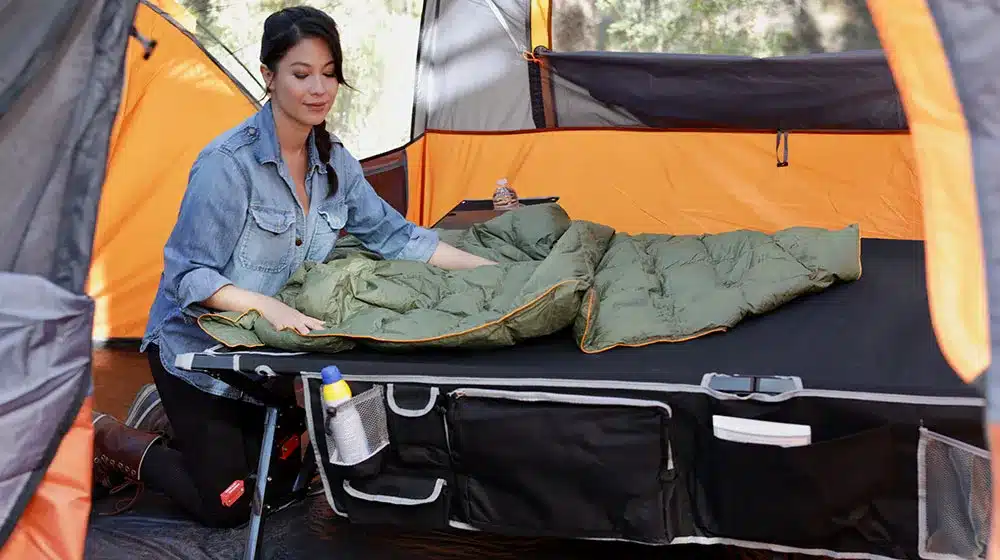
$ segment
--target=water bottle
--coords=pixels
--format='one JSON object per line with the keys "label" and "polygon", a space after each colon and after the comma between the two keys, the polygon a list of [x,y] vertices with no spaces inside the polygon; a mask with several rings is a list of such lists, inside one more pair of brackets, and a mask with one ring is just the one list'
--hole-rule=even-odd
{"label": "water bottle", "polygon": [[326,432],[334,441],[340,462],[352,465],[365,461],[369,453],[366,433],[359,413],[350,401],[352,394],[350,387],[342,377],[340,370],[335,366],[327,366],[322,371],[322,400],[327,412]]}
{"label": "water bottle", "polygon": [[499,211],[511,210],[520,207],[519,199],[514,189],[509,184],[505,177],[497,181],[497,186],[493,195],[493,204],[494,210]]}

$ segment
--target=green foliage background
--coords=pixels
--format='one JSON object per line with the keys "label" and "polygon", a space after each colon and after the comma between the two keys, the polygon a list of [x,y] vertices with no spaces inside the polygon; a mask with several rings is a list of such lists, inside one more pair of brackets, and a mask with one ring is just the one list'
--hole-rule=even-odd
{"label": "green foliage background", "polygon": [[[553,49],[574,51],[587,50],[773,56],[879,48],[879,42],[864,0],[553,0]],[[408,142],[415,72],[415,58],[423,0],[177,0],[198,19],[197,35],[220,61],[261,100],[258,52],[262,25],[268,14],[285,6],[307,4],[325,10],[337,20],[343,38],[347,78],[357,91],[343,88],[327,122],[359,159],[389,150]]]}

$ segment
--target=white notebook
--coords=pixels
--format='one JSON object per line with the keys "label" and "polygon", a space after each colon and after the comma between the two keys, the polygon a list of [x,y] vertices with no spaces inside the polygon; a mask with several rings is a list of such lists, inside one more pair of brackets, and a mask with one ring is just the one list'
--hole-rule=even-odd
{"label": "white notebook", "polygon": [[788,447],[805,446],[811,444],[811,429],[810,425],[783,423],[725,416],[713,415],[713,432],[715,437],[728,441]]}

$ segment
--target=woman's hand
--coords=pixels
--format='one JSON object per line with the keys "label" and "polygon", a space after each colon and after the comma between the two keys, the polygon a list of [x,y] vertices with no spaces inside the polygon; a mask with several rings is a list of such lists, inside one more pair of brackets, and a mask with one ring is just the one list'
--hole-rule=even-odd
{"label": "woman's hand", "polygon": [[278,330],[292,329],[300,334],[305,335],[312,331],[325,328],[324,323],[318,319],[308,316],[272,297],[240,288],[230,284],[225,286],[203,302],[205,306],[216,309],[244,313],[251,309],[255,310]]}
{"label": "woman's hand", "polygon": [[262,309],[257,310],[277,331],[288,329],[294,330],[301,335],[307,335],[313,330],[321,330],[326,327],[323,322],[317,319],[304,314],[297,310],[281,302],[276,299],[270,298],[270,301],[265,304]]}

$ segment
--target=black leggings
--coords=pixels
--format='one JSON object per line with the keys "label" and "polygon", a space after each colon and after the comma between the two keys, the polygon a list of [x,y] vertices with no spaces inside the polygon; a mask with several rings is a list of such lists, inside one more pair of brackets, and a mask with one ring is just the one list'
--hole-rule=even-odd
{"label": "black leggings", "polygon": [[[236,527],[248,521],[254,482],[247,479],[251,472],[255,472],[263,434],[264,408],[252,404],[212,395],[202,391],[166,371],[160,361],[159,348],[150,346],[147,356],[163,407],[175,435],[169,446],[155,445],[147,454],[142,466],[141,477],[147,486],[164,494],[204,525],[221,528]],[[230,507],[223,506],[220,495],[236,480],[245,480],[245,493]]]}

